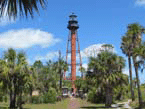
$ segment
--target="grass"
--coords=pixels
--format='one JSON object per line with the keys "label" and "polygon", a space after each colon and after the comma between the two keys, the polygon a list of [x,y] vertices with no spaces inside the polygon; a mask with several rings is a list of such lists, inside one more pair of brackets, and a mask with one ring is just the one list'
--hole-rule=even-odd
{"label": "grass", "polygon": [[[57,102],[54,104],[27,104],[23,105],[23,108],[26,109],[69,109],[69,107],[68,107],[70,103],[70,98],[68,98],[59,102]],[[87,100],[82,100],[78,98],[77,97],[76,101],[79,105],[77,106],[81,108],[79,109],[104,109],[105,107],[105,105],[103,104],[95,104],[85,101]],[[8,109],[8,105],[9,107],[8,103],[0,103],[0,109]],[[75,107],[74,109],[76,109]]]}
{"label": "grass", "polygon": [[68,101],[69,103],[68,99],[64,99],[66,100],[62,100],[61,102],[57,102],[53,104],[27,104],[23,106],[24,108],[37,109],[67,109]]}
{"label": "grass", "polygon": [[[69,100],[67,99],[64,100],[60,102],[56,102],[55,104],[27,104],[23,105],[23,108],[26,109],[67,109],[67,107]],[[5,103],[1,102],[0,105],[0,109],[8,109],[9,104],[7,103]]]}
{"label": "grass", "polygon": [[[85,100],[77,99],[80,105],[80,109],[106,109],[105,106],[105,104],[95,104],[88,102]],[[109,109],[113,109],[111,108],[106,108]],[[116,108],[117,107],[113,108],[116,109]]]}
{"label": "grass", "polygon": [[125,99],[121,100],[116,100],[115,102],[116,104],[122,102],[127,102],[128,100],[129,99]]}
{"label": "grass", "polygon": [[2,102],[2,104],[0,101],[0,109],[7,109],[9,105],[10,104],[6,103]]}
{"label": "grass", "polygon": [[106,105],[102,104],[95,104],[88,102],[86,101],[88,100],[83,100],[78,98],[77,101],[79,102],[81,109],[85,109],[83,108],[88,109],[92,109],[92,107],[95,108],[100,107],[104,107]]}
{"label": "grass", "polygon": [[[23,105],[23,108],[26,109],[72,109],[68,106],[70,106],[71,100],[70,98],[67,98],[59,102],[57,102],[54,104],[27,104]],[[83,99],[76,98],[75,100],[77,104],[77,107],[80,107],[80,109],[106,109],[105,106],[105,104],[95,104],[85,101],[87,100],[81,100]],[[8,105],[9,107],[8,103],[0,103],[0,109],[8,109]],[[113,108],[109,108],[107,109],[111,109]],[[75,109],[77,108],[72,108]]]}

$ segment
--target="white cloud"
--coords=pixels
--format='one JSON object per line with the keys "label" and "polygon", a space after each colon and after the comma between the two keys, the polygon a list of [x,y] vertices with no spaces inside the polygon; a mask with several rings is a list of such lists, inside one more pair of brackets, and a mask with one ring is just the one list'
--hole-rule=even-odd
{"label": "white cloud", "polygon": [[87,57],[91,57],[89,56],[96,57],[98,53],[99,53],[102,48],[101,46],[104,44],[95,44],[93,45],[92,45],[86,48],[82,51],[81,52],[82,58]]}
{"label": "white cloud", "polygon": [[45,60],[49,61],[48,60],[58,59],[59,53],[60,52],[50,52],[48,53],[44,56],[37,56],[36,55],[35,60],[47,61]]}
{"label": "white cloud", "polygon": [[[91,45],[86,48],[85,49],[80,51],[81,57],[82,59],[87,58],[91,56],[96,57],[98,53],[99,53],[102,48],[101,46],[104,44],[93,44],[95,45]],[[71,54],[69,52],[68,56],[68,60],[72,59],[71,58]],[[79,54],[76,54],[76,59],[79,60]]]}
{"label": "white cloud", "polygon": [[[86,48],[85,49],[81,51],[81,54],[82,58],[86,58],[92,56],[93,57],[97,57],[98,53],[99,53],[103,50],[105,49],[101,46],[104,44],[93,44],[95,45],[91,45]],[[114,50],[113,48],[113,52],[117,52]]]}
{"label": "white cloud", "polygon": [[28,60],[26,60],[29,65],[32,65],[33,64],[31,60],[28,58],[26,59]]}
{"label": "white cloud", "polygon": [[145,0],[136,0],[135,4],[138,5],[143,6],[141,5],[145,5]]}
{"label": "white cloud", "polygon": [[[82,62],[82,63],[85,62],[85,64],[88,58],[89,57],[93,56],[91,57],[97,57],[98,53],[102,52],[100,51],[104,49],[102,46],[104,44],[94,44],[92,45],[91,45],[84,49],[80,51]],[[79,63],[80,63],[80,58],[78,52],[76,55],[76,62]],[[71,54],[69,53],[67,58],[69,59],[67,60],[69,64],[71,60]],[[117,52],[114,50],[113,48],[113,52]]]}
{"label": "white cloud", "polygon": [[[87,70],[88,67],[87,62],[87,58],[91,56],[95,56],[96,57],[98,53],[102,52],[99,50],[103,50],[103,48],[101,46],[104,44],[93,44],[95,45],[91,45],[86,48],[85,49],[81,51],[82,62],[82,66]],[[36,55],[35,60],[39,60],[46,61],[47,60],[48,61],[49,60],[58,59],[59,53],[57,52],[50,52],[48,53],[44,56],[37,56]],[[78,63],[79,65],[80,61],[79,54],[76,54],[76,63]],[[71,62],[70,63],[71,59],[71,55],[69,52],[67,59],[68,58],[67,62],[68,62],[69,65]],[[79,67],[78,65],[77,68],[77,72],[79,68]],[[114,52],[116,51],[114,50],[113,50]]]}
{"label": "white cloud", "polygon": [[129,75],[129,69],[125,68],[124,70],[123,68],[123,74]]}
{"label": "white cloud", "polygon": [[[76,57],[76,61],[80,61],[80,56],[77,52]],[[69,52],[67,56],[69,62],[71,59],[71,53],[70,54]],[[83,53],[82,51],[81,54],[81,58],[82,56],[85,57],[82,55]]]}
{"label": "white cloud", "polygon": [[16,48],[27,48],[31,47],[35,45],[38,45],[44,48],[52,45],[60,41],[60,39],[58,39],[54,38],[53,34],[37,29],[23,29],[19,30],[11,30],[7,32],[1,33],[0,36],[0,47],[3,48],[11,48],[9,47]]}
{"label": "white cloud", "polygon": [[88,67],[88,64],[87,63],[83,63],[82,65],[83,69],[84,67],[86,71]]}

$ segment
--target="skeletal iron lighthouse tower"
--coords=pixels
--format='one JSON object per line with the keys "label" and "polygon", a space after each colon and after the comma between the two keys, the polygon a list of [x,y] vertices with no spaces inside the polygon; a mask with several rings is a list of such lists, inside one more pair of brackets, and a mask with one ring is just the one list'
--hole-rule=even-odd
{"label": "skeletal iron lighthouse tower", "polygon": [[[76,79],[76,65],[79,65],[81,68],[82,64],[81,59],[80,49],[78,37],[77,32],[77,30],[79,27],[77,19],[77,16],[72,13],[73,14],[68,17],[71,19],[69,19],[67,28],[69,29],[68,43],[67,44],[66,59],[67,63],[68,63],[68,54],[71,53],[71,64],[68,64],[69,65],[71,66],[71,78],[73,91],[75,94],[76,90],[74,82]],[[76,57],[78,57],[80,61],[78,64],[76,61]],[[70,48],[69,46],[70,43]]]}

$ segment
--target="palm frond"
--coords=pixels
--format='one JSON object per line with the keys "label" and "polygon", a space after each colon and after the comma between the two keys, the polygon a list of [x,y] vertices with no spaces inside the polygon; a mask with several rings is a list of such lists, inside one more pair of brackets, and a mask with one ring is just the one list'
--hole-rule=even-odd
{"label": "palm frond", "polygon": [[8,15],[8,16],[10,19],[13,18],[14,18],[14,19],[18,17],[18,15],[23,16],[25,13],[26,18],[27,17],[29,13],[31,16],[32,18],[34,14],[34,10],[37,12],[39,12],[38,5],[39,4],[43,7],[41,8],[45,8],[46,6],[46,0],[0,0],[0,17],[2,17]]}

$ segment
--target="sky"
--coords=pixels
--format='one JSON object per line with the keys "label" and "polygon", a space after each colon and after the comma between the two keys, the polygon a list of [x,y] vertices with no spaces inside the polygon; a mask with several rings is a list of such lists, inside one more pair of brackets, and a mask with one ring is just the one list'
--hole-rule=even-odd
{"label": "sky", "polygon": [[[3,52],[7,50],[7,49],[11,47],[18,51],[24,51],[27,56],[29,64],[33,64],[36,60],[40,59],[44,64],[50,59],[55,60],[58,58],[58,51],[61,50],[62,56],[66,56],[66,45],[69,31],[68,31],[67,27],[69,16],[73,11],[78,17],[78,21],[79,25],[78,34],[80,42],[80,48],[83,60],[83,66],[87,69],[87,62],[88,62],[87,58],[84,54],[88,48],[93,50],[95,48],[99,49],[101,45],[106,43],[111,44],[115,47],[115,52],[119,55],[124,57],[127,62],[127,57],[123,54],[120,48],[121,38],[125,33],[127,29],[128,24],[137,22],[144,26],[145,26],[145,0],[90,0],[92,1],[86,0],[48,0],[46,9],[40,9],[39,14],[35,13],[33,19],[30,17],[27,18],[23,17],[18,18],[15,20],[9,21],[5,15],[0,21],[0,57],[3,58]],[[145,72],[144,74],[140,74],[141,83],[145,83]],[[123,73],[128,74],[128,66],[126,66]],[[136,73],[133,73],[134,78]]]}

